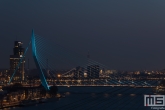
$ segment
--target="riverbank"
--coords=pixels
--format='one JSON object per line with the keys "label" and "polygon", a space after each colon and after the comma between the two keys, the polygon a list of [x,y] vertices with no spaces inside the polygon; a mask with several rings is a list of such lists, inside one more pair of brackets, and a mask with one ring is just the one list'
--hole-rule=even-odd
{"label": "riverbank", "polygon": [[[62,96],[60,97],[55,97],[49,98],[45,98],[45,101],[43,102],[39,102],[39,101],[30,105],[24,105],[27,106],[32,106],[37,104],[48,103],[57,101],[61,98],[62,98]],[[9,108],[18,107],[22,106],[20,104],[21,101],[17,102],[7,103],[4,103],[2,107],[0,107],[0,109]]]}
{"label": "riverbank", "polygon": [[53,101],[48,103],[36,104],[35,106],[21,107],[17,107],[5,109],[6,110],[73,110],[71,109],[78,110],[84,110],[89,109],[100,110],[104,109],[111,110],[123,110],[121,109],[128,110],[134,110],[132,109],[139,110],[149,110],[152,108],[144,107],[144,94],[152,94],[152,88],[140,88],[120,87],[68,87],[59,87],[59,93],[65,93],[66,98],[59,98],[59,100],[57,101]]}

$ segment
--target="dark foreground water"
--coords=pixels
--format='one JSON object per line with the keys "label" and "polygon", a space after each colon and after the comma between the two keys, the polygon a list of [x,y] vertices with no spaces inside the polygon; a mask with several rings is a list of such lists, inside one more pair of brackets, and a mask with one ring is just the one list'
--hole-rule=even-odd
{"label": "dark foreground water", "polygon": [[120,87],[68,87],[59,87],[59,92],[62,92],[66,94],[66,97],[64,98],[59,99],[59,101],[55,102],[46,103],[42,104],[38,104],[34,106],[22,107],[9,108],[3,109],[6,110],[151,110],[151,107],[144,107],[144,94],[152,94],[152,89],[150,88],[140,88]]}

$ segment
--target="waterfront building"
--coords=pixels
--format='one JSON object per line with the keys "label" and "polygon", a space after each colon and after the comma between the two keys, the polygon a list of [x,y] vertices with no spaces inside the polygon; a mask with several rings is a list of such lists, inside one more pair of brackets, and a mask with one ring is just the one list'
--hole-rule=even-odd
{"label": "waterfront building", "polygon": [[78,78],[82,77],[80,78],[84,77],[84,68],[79,66],[77,67],[76,67],[75,71],[75,75],[73,75],[77,78]]}
{"label": "waterfront building", "polygon": [[[14,42],[13,55],[10,55],[10,75],[12,75],[19,64],[20,63],[20,67],[19,65],[18,69],[15,74],[14,79],[14,80],[19,81],[24,81],[24,79],[25,75],[24,77],[25,70],[24,72],[25,68],[25,57],[23,56],[24,52],[24,48],[22,47],[23,43],[19,41],[16,41]],[[22,58],[22,62],[19,61],[21,61]]]}
{"label": "waterfront building", "polygon": [[89,78],[99,78],[99,76],[100,70],[99,65],[89,65],[91,66],[87,66],[87,74]]}

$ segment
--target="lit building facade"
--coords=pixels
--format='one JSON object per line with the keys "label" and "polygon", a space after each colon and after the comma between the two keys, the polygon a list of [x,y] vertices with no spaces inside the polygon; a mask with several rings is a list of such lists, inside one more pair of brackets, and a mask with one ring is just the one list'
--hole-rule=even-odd
{"label": "lit building facade", "polygon": [[76,68],[76,69],[74,73],[76,73],[73,75],[77,78],[78,78],[82,77],[80,78],[84,77],[84,68],[79,66],[77,67]]}
{"label": "lit building facade", "polygon": [[23,81],[24,80],[25,66],[25,56],[23,59],[22,58],[23,56],[24,52],[24,48],[22,47],[23,43],[19,41],[16,41],[14,42],[13,55],[10,55],[10,75],[12,75],[19,64],[19,63],[21,60],[22,59],[22,62],[21,62],[19,67],[18,68],[18,69],[15,74],[14,76],[14,80],[17,81]]}
{"label": "lit building facade", "polygon": [[89,78],[99,78],[99,76],[100,70],[99,65],[89,65],[91,66],[87,66],[87,74]]}

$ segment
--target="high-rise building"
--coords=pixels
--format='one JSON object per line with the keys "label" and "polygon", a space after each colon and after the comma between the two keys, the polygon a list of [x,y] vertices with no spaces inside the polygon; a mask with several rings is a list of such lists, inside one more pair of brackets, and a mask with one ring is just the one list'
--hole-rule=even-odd
{"label": "high-rise building", "polygon": [[100,73],[99,65],[89,65],[91,66],[87,66],[87,74],[89,78],[99,78],[99,71]]}
{"label": "high-rise building", "polygon": [[76,69],[74,73],[75,73],[74,76],[74,77],[78,78],[82,77],[80,78],[84,77],[84,68],[79,66],[77,67],[76,68]]}
{"label": "high-rise building", "polygon": [[[24,80],[24,76],[25,70],[24,72],[25,68],[24,69],[25,65],[25,58],[23,58],[24,50],[23,46],[22,48],[23,43],[19,41],[16,41],[14,42],[13,55],[10,55],[10,75],[12,75],[16,69],[20,62],[20,67],[19,65],[17,72],[16,70],[16,72],[14,76],[14,80],[19,81],[23,81]],[[21,61],[22,58],[22,62],[19,61]]]}

